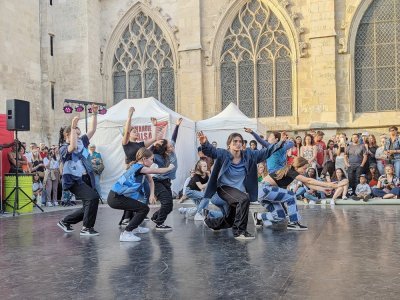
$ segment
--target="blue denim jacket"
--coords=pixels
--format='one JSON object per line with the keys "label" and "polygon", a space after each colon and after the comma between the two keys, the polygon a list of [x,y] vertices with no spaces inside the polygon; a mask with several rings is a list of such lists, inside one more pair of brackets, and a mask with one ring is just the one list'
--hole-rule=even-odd
{"label": "blue denim jacket", "polygon": [[[257,164],[264,161],[283,146],[283,141],[259,150],[252,150],[249,148],[241,151],[242,159],[244,162],[246,170],[246,176],[244,182],[245,189],[249,195],[251,201],[256,201],[258,198]],[[211,198],[216,192],[218,187],[220,187],[220,178],[228,169],[232,161],[233,157],[231,153],[228,150],[214,147],[207,141],[202,145],[202,152],[207,156],[216,160],[205,193],[205,198]]]}
{"label": "blue denim jacket", "polygon": [[[399,137],[397,137],[394,142],[394,150],[400,150],[400,141]],[[385,151],[389,150],[391,139],[389,138],[391,137],[387,138],[385,143],[384,148]],[[393,156],[395,160],[400,160],[400,153],[394,153]]]}

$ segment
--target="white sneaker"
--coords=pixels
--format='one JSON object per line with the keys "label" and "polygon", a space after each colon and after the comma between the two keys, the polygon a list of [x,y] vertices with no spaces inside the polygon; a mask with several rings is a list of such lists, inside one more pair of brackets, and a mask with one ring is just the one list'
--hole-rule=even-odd
{"label": "white sneaker", "polygon": [[333,206],[335,205],[335,200],[331,199],[330,201],[330,205]]}
{"label": "white sneaker", "polygon": [[53,204],[51,202],[47,202],[47,206],[49,207],[53,207]]}
{"label": "white sneaker", "polygon": [[195,217],[194,215],[194,220],[197,221],[204,221],[204,217],[199,213],[196,213]]}
{"label": "white sneaker", "polygon": [[186,208],[182,207],[178,209],[179,213],[185,215],[187,210]]}
{"label": "white sneaker", "polygon": [[323,199],[322,201],[321,199],[321,204],[324,205],[328,204],[327,203],[327,200]]}
{"label": "white sneaker", "polygon": [[55,201],[53,204],[53,206],[59,206],[58,202]]}
{"label": "white sneaker", "polygon": [[120,242],[137,242],[141,240],[141,238],[135,235],[133,232],[123,231],[120,236]]}
{"label": "white sneaker", "polygon": [[309,204],[311,205],[315,205],[316,203],[316,201],[310,200]]}
{"label": "white sneaker", "polygon": [[149,228],[142,227],[138,226],[136,229],[132,230],[132,233],[136,233],[137,235],[137,233],[141,234],[148,233],[150,231]]}

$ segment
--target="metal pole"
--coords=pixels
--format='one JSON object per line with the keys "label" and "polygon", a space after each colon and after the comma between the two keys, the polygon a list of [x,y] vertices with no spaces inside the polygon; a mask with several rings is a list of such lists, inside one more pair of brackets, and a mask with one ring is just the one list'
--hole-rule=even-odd
{"label": "metal pole", "polygon": [[18,132],[16,129],[15,134],[15,144],[16,162],[16,174],[15,172],[16,178],[16,185],[14,191],[14,201],[13,216],[15,216],[15,214],[17,206],[19,206],[19,191],[18,186],[19,188],[18,175],[19,170],[18,165],[18,158],[19,154],[18,147],[19,143],[18,138]]}
{"label": "metal pole", "polygon": [[87,104],[84,105],[85,109],[85,126],[86,134],[88,131],[88,125],[87,114],[88,116],[87,111]]}

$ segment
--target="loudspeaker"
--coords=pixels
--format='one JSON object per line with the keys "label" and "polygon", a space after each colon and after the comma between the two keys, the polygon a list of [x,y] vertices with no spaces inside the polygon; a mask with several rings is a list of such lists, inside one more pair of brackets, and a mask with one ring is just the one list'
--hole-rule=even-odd
{"label": "loudspeaker", "polygon": [[27,101],[15,99],[10,99],[6,101],[7,119],[7,130],[12,131],[30,131],[30,103]]}

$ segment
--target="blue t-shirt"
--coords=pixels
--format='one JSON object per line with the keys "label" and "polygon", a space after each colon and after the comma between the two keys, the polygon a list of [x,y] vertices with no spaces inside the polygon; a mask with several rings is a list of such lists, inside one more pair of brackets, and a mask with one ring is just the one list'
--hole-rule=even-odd
{"label": "blue t-shirt", "polygon": [[87,148],[89,144],[89,140],[87,136],[88,135],[84,135],[77,140],[77,149],[70,153],[68,152],[68,148],[69,144],[65,143],[60,147],[59,151],[61,160],[63,164],[62,183],[64,191],[68,189],[75,183],[82,184],[82,177],[85,173],[91,175],[93,171],[90,159],[90,154]]}
{"label": "blue t-shirt", "polygon": [[222,186],[229,186],[237,189],[243,192],[246,192],[245,185],[244,187],[244,182],[246,174],[245,164],[244,163],[242,159],[239,163],[240,164],[235,164],[231,163],[225,173],[220,175],[219,181],[219,185]]}
{"label": "blue t-shirt", "polygon": [[115,192],[115,193],[119,195],[123,195],[134,200],[143,201],[144,197],[144,193],[143,184],[145,179],[145,175],[141,173],[143,166],[142,164],[136,163],[131,166],[118,180],[112,187],[111,190]]}

